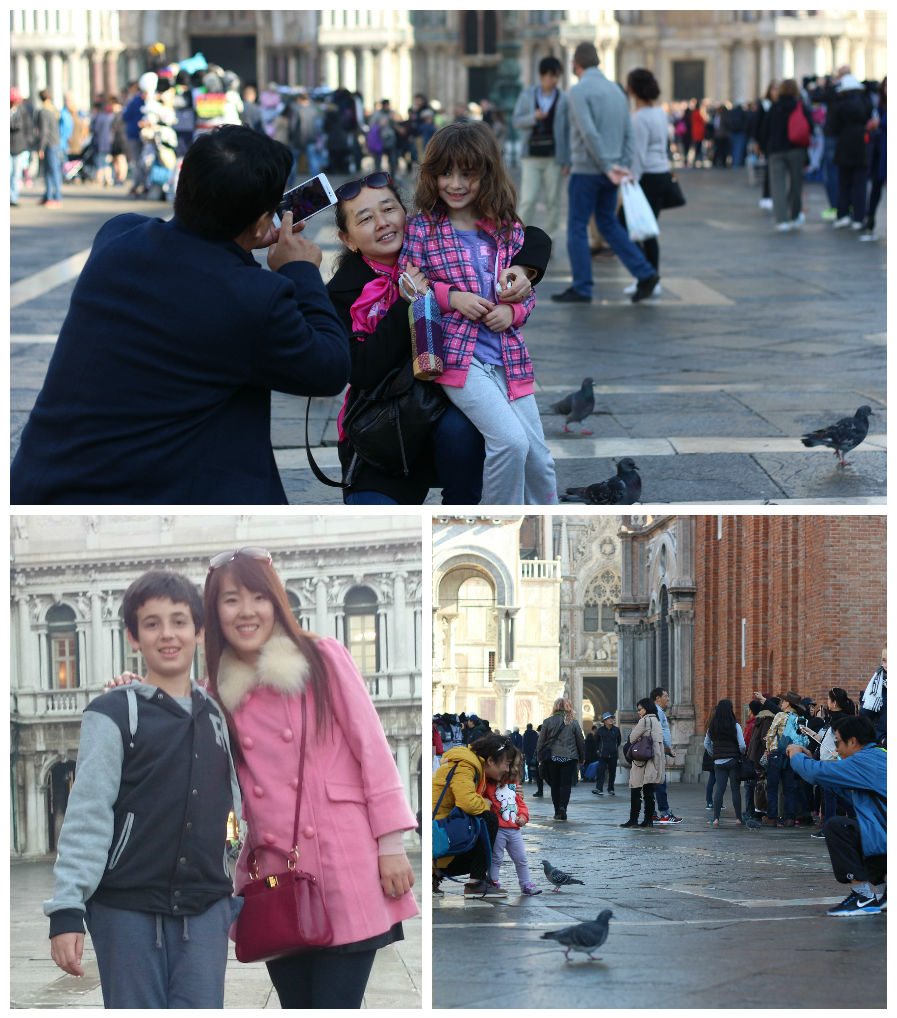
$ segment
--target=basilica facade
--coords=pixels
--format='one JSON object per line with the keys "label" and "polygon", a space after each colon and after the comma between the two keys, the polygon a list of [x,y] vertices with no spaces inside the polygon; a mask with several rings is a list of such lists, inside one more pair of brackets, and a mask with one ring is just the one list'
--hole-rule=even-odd
{"label": "basilica facade", "polygon": [[[421,535],[418,520],[399,517],[369,517],[364,520],[336,514],[325,516],[25,516],[13,517],[11,557],[11,850],[14,857],[40,857],[54,851],[74,773],[81,713],[111,677],[125,670],[141,671],[141,660],[128,646],[121,611],[122,595],[133,580],[152,567],[179,571],[202,588],[211,556],[225,549],[260,545],[271,552],[275,569],[285,584],[292,610],[301,627],[340,640],[348,648],[366,681],[414,810],[420,803],[421,761]],[[194,677],[201,680],[205,671],[201,649],[194,662]]]}

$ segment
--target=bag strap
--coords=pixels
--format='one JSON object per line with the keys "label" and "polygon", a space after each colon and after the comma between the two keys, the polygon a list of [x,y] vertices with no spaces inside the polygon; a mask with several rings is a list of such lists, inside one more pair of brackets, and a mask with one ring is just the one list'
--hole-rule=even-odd
{"label": "bag strap", "polygon": [[451,769],[447,777],[445,784],[434,808],[432,817],[435,821],[436,815],[458,765],[457,761]]}
{"label": "bag strap", "polygon": [[326,476],[317,464],[312,454],[309,439],[309,422],[311,398],[309,396],[307,403],[305,425],[305,447],[308,461],[311,469],[316,478],[322,483],[328,486],[344,489],[348,488],[350,484],[340,481],[335,481]]}

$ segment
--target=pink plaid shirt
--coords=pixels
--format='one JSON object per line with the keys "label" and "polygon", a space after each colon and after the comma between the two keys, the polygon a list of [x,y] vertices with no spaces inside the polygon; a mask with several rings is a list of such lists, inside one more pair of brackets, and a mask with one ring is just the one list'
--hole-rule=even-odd
{"label": "pink plaid shirt", "polygon": [[[408,220],[399,265],[402,272],[409,262],[418,267],[431,283],[442,314],[445,346],[444,350],[446,368],[436,381],[448,386],[463,387],[475,349],[479,325],[449,307],[449,293],[452,287],[469,292],[480,293],[475,271],[468,261],[465,249],[447,216],[421,213]],[[515,399],[534,392],[534,369],[520,330],[535,305],[534,292],[525,301],[511,306],[514,315],[511,327],[503,333],[502,358],[507,377],[510,398]],[[510,265],[523,244],[523,227],[515,222],[510,238],[499,235],[494,222],[479,220],[476,225],[495,239],[497,246],[495,276]]]}

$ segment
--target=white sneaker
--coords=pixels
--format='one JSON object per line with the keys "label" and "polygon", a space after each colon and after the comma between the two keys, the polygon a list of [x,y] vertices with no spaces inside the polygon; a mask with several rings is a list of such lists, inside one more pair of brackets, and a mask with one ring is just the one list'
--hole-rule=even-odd
{"label": "white sneaker", "polygon": [[790,232],[792,229],[792,222],[783,222],[777,224],[774,229],[778,232]]}
{"label": "white sneaker", "polygon": [[759,208],[767,210],[772,210],[773,206],[773,202],[771,198],[761,198],[758,203]]}
{"label": "white sneaker", "polygon": [[[635,294],[637,287],[637,282],[635,282],[624,288],[623,293],[624,295],[629,296]],[[662,294],[662,287],[659,282],[655,287],[650,297],[658,296]]]}
{"label": "white sneaker", "polygon": [[798,228],[805,224],[805,214],[801,211],[796,218],[791,221],[792,228]]}
{"label": "white sneaker", "polygon": [[850,224],[852,230],[857,231],[862,230],[864,225],[862,221],[854,221]]}
{"label": "white sneaker", "polygon": [[858,240],[862,242],[870,242],[878,240],[878,236],[874,232],[868,231],[864,231],[859,236]]}
{"label": "white sneaker", "polygon": [[841,229],[849,227],[851,224],[851,220],[849,216],[845,216],[835,220],[832,225],[834,229]]}

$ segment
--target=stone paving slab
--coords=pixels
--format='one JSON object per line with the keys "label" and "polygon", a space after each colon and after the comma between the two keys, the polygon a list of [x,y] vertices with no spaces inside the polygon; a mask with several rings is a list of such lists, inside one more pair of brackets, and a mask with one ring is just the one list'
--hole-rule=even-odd
{"label": "stone paving slab", "polygon": [[[809,838],[809,829],[747,831],[734,827],[730,802],[719,829],[708,828],[703,786],[673,784],[669,790],[671,805],[685,821],[676,827],[621,830],[618,826],[628,815],[627,775],[618,773],[616,799],[591,796],[589,785],[574,788],[567,825],[552,821],[550,799],[532,799],[532,784],[525,787],[532,820],[524,831],[528,863],[542,895],[521,897],[510,861],[503,866],[501,882],[511,893],[507,899],[463,901],[460,884],[444,882],[445,897],[433,899],[433,998],[435,1007],[560,1009],[565,1008],[745,1008],[745,986],[758,988],[751,1005],[764,1008],[772,992],[776,1008],[884,1008],[886,915],[849,922],[824,916],[825,909],[845,896],[831,876],[825,842]],[[539,940],[541,933],[595,917],[604,906],[613,909],[609,938],[594,963],[577,954],[568,964],[559,945]],[[542,857],[586,882],[552,894],[540,869]],[[775,993],[775,986],[795,986],[794,993]],[[645,982],[646,963],[653,973],[650,987]]]}

